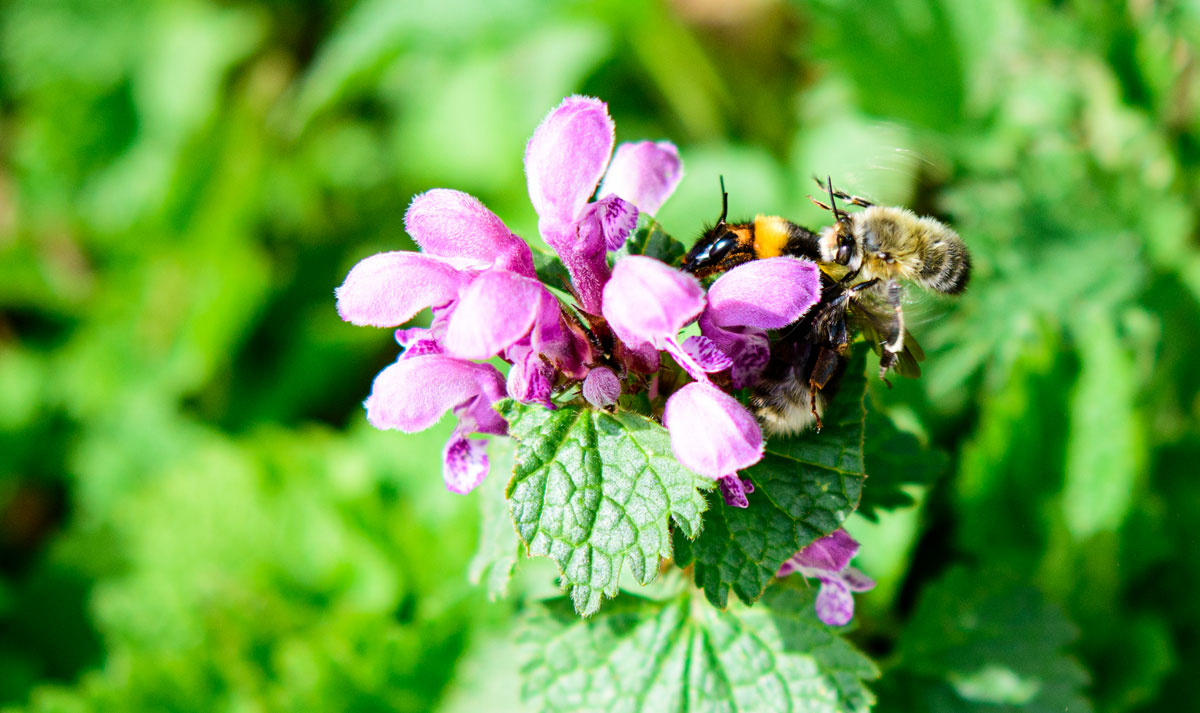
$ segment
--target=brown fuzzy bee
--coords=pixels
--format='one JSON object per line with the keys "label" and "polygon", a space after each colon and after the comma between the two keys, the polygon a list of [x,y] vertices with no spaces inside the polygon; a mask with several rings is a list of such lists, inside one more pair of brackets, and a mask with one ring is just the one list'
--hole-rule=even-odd
{"label": "brown fuzzy bee", "polygon": [[[752,260],[786,255],[801,256],[817,262],[823,272],[822,299],[801,321],[781,333],[772,346],[771,360],[750,398],[763,424],[771,433],[794,433],[819,423],[826,402],[835,391],[847,361],[851,331],[858,329],[880,354],[881,378],[893,367],[900,375],[918,377],[924,354],[906,329],[901,302],[903,280],[943,294],[961,294],[969,278],[971,262],[963,241],[951,228],[933,218],[921,217],[905,208],[876,205],[867,200],[833,189],[831,182],[826,183],[830,203],[813,202],[832,213],[836,222],[817,233],[779,217],[758,215],[752,222],[726,224],[727,198],[722,182],[723,208],[717,224],[706,230],[684,259],[683,268],[702,278]],[[864,209],[850,214],[837,207],[838,198]]]}

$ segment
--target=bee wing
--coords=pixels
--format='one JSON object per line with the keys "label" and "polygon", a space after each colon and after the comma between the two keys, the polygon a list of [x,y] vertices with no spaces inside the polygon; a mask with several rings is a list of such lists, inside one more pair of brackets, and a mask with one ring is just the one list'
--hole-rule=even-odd
{"label": "bee wing", "polygon": [[[877,354],[882,354],[882,344],[887,340],[887,336],[894,319],[894,314],[891,307],[874,296],[865,294],[852,302],[851,311],[852,320],[861,331],[866,341]],[[905,330],[904,347],[900,353],[894,367],[895,373],[908,378],[918,378],[922,372],[918,363],[925,359],[925,353],[910,331]]]}

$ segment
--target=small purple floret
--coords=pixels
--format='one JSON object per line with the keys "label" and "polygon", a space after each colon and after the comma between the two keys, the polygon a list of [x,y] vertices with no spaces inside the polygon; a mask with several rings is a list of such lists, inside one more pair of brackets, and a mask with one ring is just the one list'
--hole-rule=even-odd
{"label": "small purple floret", "polygon": [[848,535],[842,528],[833,533],[812,543],[784,563],[776,576],[783,577],[798,572],[806,578],[816,577],[821,583],[815,606],[818,616],[824,623],[834,626],[843,626],[852,619],[854,610],[853,592],[868,591],[875,586],[874,581],[848,564],[859,550],[859,544]]}

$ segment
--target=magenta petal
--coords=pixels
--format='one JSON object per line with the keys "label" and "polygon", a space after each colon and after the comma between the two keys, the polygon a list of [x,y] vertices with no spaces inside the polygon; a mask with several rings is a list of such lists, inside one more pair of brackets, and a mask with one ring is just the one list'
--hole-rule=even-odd
{"label": "magenta petal", "polygon": [[851,560],[858,552],[859,544],[841,528],[832,533],[811,543],[796,555],[799,564],[808,568],[816,568],[839,572],[846,568]]}
{"label": "magenta petal", "polygon": [[710,313],[707,309],[698,320],[702,335],[712,341],[716,348],[728,356],[732,363],[731,378],[734,388],[740,389],[751,385],[756,382],[769,361],[770,351],[768,336],[764,330],[748,327],[719,327],[710,320]]}
{"label": "magenta petal", "polygon": [[471,275],[437,258],[413,252],[397,251],[373,255],[357,263],[347,276],[343,284],[335,290],[338,312],[343,320],[361,326],[393,327],[405,323],[423,309],[443,305],[453,300]]}
{"label": "magenta petal", "polygon": [[612,370],[606,367],[596,367],[589,371],[582,384],[582,392],[585,399],[596,408],[604,408],[615,404],[621,395],[621,388],[620,381]]}
{"label": "magenta petal", "polygon": [[747,494],[753,492],[753,486],[748,479],[744,479],[735,474],[724,476],[718,479],[718,485],[725,503],[730,507],[747,508],[749,504]]}
{"label": "magenta petal", "polygon": [[717,347],[713,340],[703,336],[693,336],[686,339],[682,344],[684,351],[692,357],[696,363],[704,372],[713,373],[720,372],[733,366],[733,360]]}
{"label": "magenta petal", "polygon": [[480,484],[488,472],[488,459],[486,454],[487,440],[472,440],[463,437],[456,432],[447,443],[443,452],[443,476],[447,489],[458,494],[467,494]]}
{"label": "magenta petal", "polygon": [[434,189],[414,197],[404,217],[406,229],[425,253],[438,256],[469,259],[511,270],[529,277],[535,276],[531,250],[525,242],[509,230],[502,220],[471,195],[458,191],[446,189]]}
{"label": "magenta petal", "polygon": [[447,351],[456,356],[471,359],[485,359],[493,357],[528,334],[542,311],[544,287],[537,281],[501,269],[492,269],[480,274],[462,293],[448,324],[443,344]]}
{"label": "magenta petal", "polygon": [[849,623],[853,617],[854,607],[853,597],[849,589],[839,580],[822,578],[820,590],[817,597],[815,607],[819,619],[827,625],[836,626],[843,626]]}
{"label": "magenta petal", "polygon": [[679,462],[695,472],[715,479],[730,474],[754,464],[761,459],[764,447],[761,431],[752,414],[735,399],[709,384],[696,382],[683,387],[667,400],[663,421],[670,433],[673,450]]}
{"label": "magenta petal", "polygon": [[634,204],[640,211],[654,215],[675,190],[683,175],[682,164],[676,147],[670,141],[621,143],[617,148],[599,193],[600,197],[615,194]]}
{"label": "magenta petal", "polygon": [[[431,354],[397,361],[380,372],[374,381],[371,393],[365,403],[368,421],[378,429],[395,429],[411,433],[423,430],[436,423],[447,410],[469,408],[486,419],[497,419],[504,424],[497,414],[487,415],[491,404],[504,395],[504,380],[501,374],[490,364],[478,364],[442,355]],[[499,426],[492,420],[488,420],[487,425],[494,429]]]}
{"label": "magenta petal", "polygon": [[586,206],[578,224],[580,241],[589,245],[602,242],[606,251],[617,250],[623,246],[629,234],[636,227],[638,215],[637,208],[617,195],[611,195]]}
{"label": "magenta petal", "polygon": [[648,343],[665,350],[668,340],[674,340],[679,331],[703,310],[705,303],[704,291],[695,278],[660,261],[645,256],[628,256],[616,263],[612,277],[603,289],[603,314],[619,337],[634,347]]}
{"label": "magenta petal", "polygon": [[706,316],[719,326],[747,326],[768,329],[779,329],[799,319],[820,297],[820,274],[816,263],[807,260],[789,257],[776,257],[742,264],[725,273],[712,284],[708,292],[708,307]]}
{"label": "magenta petal", "polygon": [[542,220],[552,220],[562,224],[573,224],[589,201],[606,169],[613,150],[615,127],[604,102],[590,97],[572,96],[567,98],[547,116],[535,131],[526,148],[525,163],[529,193],[534,207]]}
{"label": "magenta petal", "polygon": [[514,364],[508,373],[507,392],[510,397],[526,403],[539,403],[547,408],[554,409],[553,403],[550,398],[555,378],[555,369],[544,361],[536,351],[523,343],[509,350],[508,355]]}

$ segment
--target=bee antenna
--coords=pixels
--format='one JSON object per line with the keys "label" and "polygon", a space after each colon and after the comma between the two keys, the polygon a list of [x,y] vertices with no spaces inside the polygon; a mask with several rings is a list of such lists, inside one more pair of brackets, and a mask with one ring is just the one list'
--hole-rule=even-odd
{"label": "bee antenna", "polygon": [[727,216],[728,196],[725,187],[723,176],[722,174],[719,179],[722,195],[722,211],[716,225],[724,225]]}
{"label": "bee antenna", "polygon": [[831,210],[835,218],[838,223],[843,223],[847,218],[846,214],[837,207],[835,197],[835,193],[832,187],[831,177],[827,176],[827,183],[826,185],[830,201]]}

